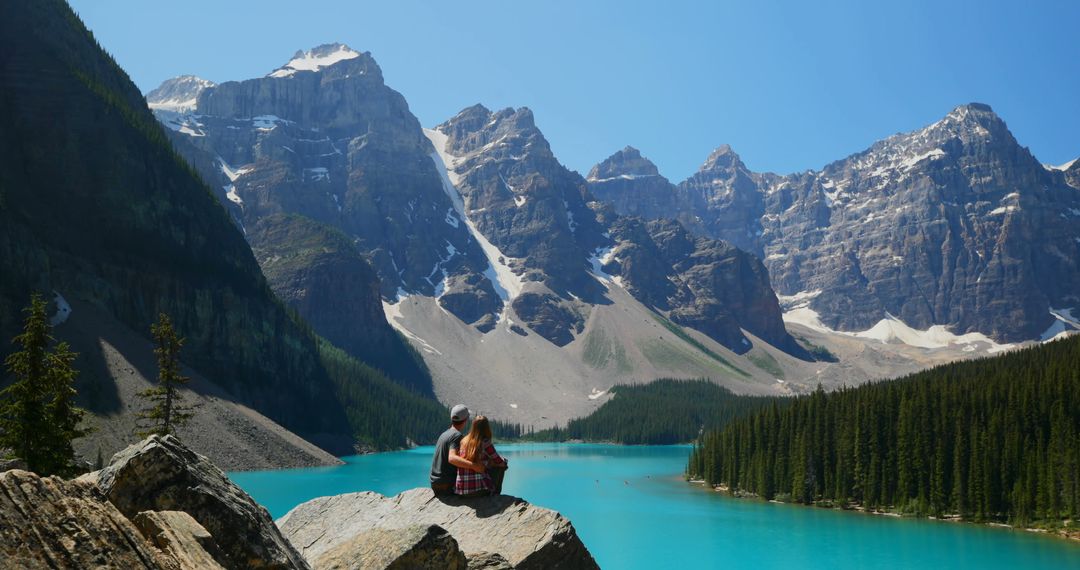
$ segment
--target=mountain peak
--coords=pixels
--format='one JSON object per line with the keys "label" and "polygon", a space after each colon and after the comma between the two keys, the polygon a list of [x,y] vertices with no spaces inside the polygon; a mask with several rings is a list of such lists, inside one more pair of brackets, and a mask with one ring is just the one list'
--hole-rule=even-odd
{"label": "mountain peak", "polygon": [[642,156],[639,150],[631,146],[626,147],[603,160],[592,168],[587,177],[590,182],[601,181],[614,178],[634,178],[646,176],[658,176],[659,172],[655,164],[648,159]]}
{"label": "mountain peak", "polygon": [[300,50],[296,52],[291,60],[281,67],[268,74],[269,77],[288,77],[299,71],[316,71],[335,64],[341,61],[358,58],[363,54],[341,43],[331,43],[318,46],[307,51]]}
{"label": "mountain peak", "polygon": [[932,125],[926,130],[942,130],[957,134],[966,134],[978,137],[989,137],[994,133],[1008,130],[1004,122],[993,110],[989,105],[981,103],[970,103],[958,106],[948,113],[943,119]]}
{"label": "mountain peak", "polygon": [[706,171],[720,169],[726,169],[744,167],[740,157],[728,144],[723,144],[712,151],[700,169],[702,171]]}
{"label": "mountain peak", "polygon": [[195,109],[198,96],[204,89],[215,86],[213,82],[191,75],[183,75],[165,80],[156,88],[146,94],[147,104],[151,110],[181,113],[189,112]]}

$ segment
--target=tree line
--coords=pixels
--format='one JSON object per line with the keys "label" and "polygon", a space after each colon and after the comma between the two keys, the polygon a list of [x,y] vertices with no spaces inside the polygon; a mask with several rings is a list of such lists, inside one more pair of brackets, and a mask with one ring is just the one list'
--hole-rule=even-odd
{"label": "tree line", "polygon": [[687,475],[735,492],[803,503],[828,503],[919,515],[958,516],[966,520],[1029,523],[1033,521],[1059,522],[1080,517],[1080,336],[995,357],[944,365],[899,379],[799,397],[785,404],[780,400],[702,436],[688,462]]}
{"label": "tree line", "polygon": [[[74,366],[77,355],[66,342],[59,342],[53,337],[45,300],[35,293],[26,309],[23,331],[12,340],[18,349],[5,358],[5,368],[14,381],[0,392],[0,452],[23,461],[29,470],[44,475],[70,476],[80,471],[71,442],[90,433],[81,423],[86,412],[74,404],[77,394],[74,385],[78,373]],[[179,390],[189,380],[181,374],[179,354],[184,342],[177,334],[168,316],[163,313],[151,328],[159,369],[158,384],[137,394],[148,406],[137,413],[139,436],[172,434],[190,419],[192,407],[185,405]]]}
{"label": "tree line", "polygon": [[587,417],[571,419],[565,427],[557,427],[536,431],[531,426],[526,430],[520,424],[492,423],[497,437],[538,441],[556,441],[579,440],[597,442],[662,445],[693,442],[705,430],[721,427],[736,418],[755,411],[773,402],[776,398],[735,395],[729,390],[706,379],[676,379],[666,378],[643,384],[617,385],[611,388],[612,397]]}

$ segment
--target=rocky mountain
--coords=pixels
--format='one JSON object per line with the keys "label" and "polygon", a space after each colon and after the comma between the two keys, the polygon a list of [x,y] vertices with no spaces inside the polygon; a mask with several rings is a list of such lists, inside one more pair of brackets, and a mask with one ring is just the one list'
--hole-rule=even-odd
{"label": "rocky mountain", "polygon": [[693,236],[678,222],[664,219],[644,222],[639,218],[623,218],[616,220],[612,226],[612,235],[620,244],[606,254],[609,260],[601,269],[621,278],[620,283],[636,298],[648,306],[664,311],[673,322],[702,332],[737,353],[747,352],[753,344],[744,336],[744,330],[792,355],[811,360],[806,350],[789,335],[783,324],[781,310],[769,285],[769,275],[760,260],[725,241]]}
{"label": "rocky mountain", "polygon": [[214,86],[213,82],[190,75],[183,75],[165,81],[157,88],[146,94],[146,99],[151,110],[158,112],[186,113],[194,110],[196,106],[196,100],[200,93],[207,88]]}
{"label": "rocky mountain", "polygon": [[[682,372],[742,382],[753,376],[718,354],[745,355],[757,344],[805,359],[807,354],[785,331],[779,308],[759,263],[726,244],[693,238],[661,251],[651,233],[617,230],[622,216],[598,206],[584,178],[560,164],[528,108],[493,111],[476,104],[432,129],[422,129],[401,95],[385,85],[380,68],[370,56],[337,43],[297,53],[290,62],[264,77],[206,87],[198,96],[195,110],[177,116],[158,113],[178,151],[202,174],[245,232],[272,287],[321,333],[354,355],[373,362],[372,337],[383,335],[387,322],[372,311],[374,297],[381,297],[384,315],[420,351],[435,377],[434,393],[444,402],[465,397],[499,403],[502,418],[530,417],[539,424],[572,412],[559,402],[578,397],[582,411],[599,403],[594,396],[617,377],[639,372],[645,379]],[[604,267],[624,245],[643,237],[657,273],[647,273],[643,262],[628,261],[626,270]],[[555,395],[537,387],[537,372],[525,360],[548,361],[574,354],[555,378],[541,380]],[[662,348],[647,340],[660,325],[679,330]],[[361,258],[376,272],[380,285],[361,277]],[[516,401],[537,398],[544,409],[525,412]],[[690,364],[673,357],[673,350],[688,351]],[[395,375],[412,387],[408,371]],[[670,286],[670,296],[650,290]],[[618,321],[628,330],[607,331]],[[606,312],[624,314],[609,322]],[[752,392],[774,389],[754,385]]]}
{"label": "rocky mountain", "polygon": [[[909,326],[926,332],[938,326],[948,335],[981,334],[1003,343],[1041,338],[1055,327],[1077,326],[1069,311],[1080,304],[1080,193],[1066,182],[1071,172],[1045,168],[1012,136],[1004,122],[985,104],[960,105],[934,125],[880,141],[867,150],[817,170],[784,176],[751,172],[726,145],[713,152],[698,173],[661,195],[674,195],[675,212],[665,209],[649,217],[675,217],[696,234],[723,239],[759,256],[767,267],[773,286],[798,313],[792,318],[819,328],[852,331]],[[629,198],[645,192],[639,179],[631,178],[611,203],[622,212],[649,210]],[[610,192],[600,179],[589,182],[593,192]]]}
{"label": "rocky mountain", "polygon": [[[0,117],[0,311],[1,352],[7,352],[32,292],[41,292],[53,299],[55,334],[80,352],[78,387],[82,401],[106,427],[133,415],[131,389],[156,375],[147,334],[160,312],[168,313],[186,342],[182,358],[207,384],[202,396],[231,403],[214,425],[229,431],[219,439],[249,443],[260,436],[319,462],[287,429],[342,454],[351,450],[356,438],[390,448],[433,436],[438,426],[413,424],[445,415],[439,404],[394,385],[376,371],[323,348],[318,338],[274,297],[246,241],[204,183],[176,153],[137,89],[62,0],[11,3],[0,22],[0,89],[5,111]],[[354,412],[367,402],[355,395],[358,386],[394,399],[363,415]],[[103,428],[90,438],[104,437],[99,452],[134,436]],[[377,438],[364,422],[385,425]],[[253,457],[255,465],[268,458]]]}
{"label": "rocky mountain", "polygon": [[447,172],[449,194],[460,197],[461,216],[485,251],[501,298],[527,326],[558,346],[567,345],[582,328],[584,319],[579,304],[600,302],[604,288],[590,272],[589,258],[607,239],[587,203],[589,197],[583,179],[559,164],[527,108],[507,109],[494,113],[479,105],[464,110],[428,134]]}
{"label": "rocky mountain", "polygon": [[[177,148],[216,188],[243,227],[253,227],[264,217],[284,213],[297,214],[330,226],[348,236],[380,276],[381,297],[392,298],[412,292],[429,295],[445,293],[444,307],[466,322],[487,327],[500,302],[489,282],[481,277],[485,267],[484,254],[460,222],[431,157],[432,149],[401,95],[384,85],[381,71],[373,59],[338,43],[298,53],[289,63],[265,77],[222,84],[205,90],[199,97],[197,114],[161,118],[173,131]],[[249,233],[248,238],[257,248],[263,233]],[[306,310],[333,310],[332,305],[309,305]],[[334,301],[319,294],[311,303]]]}
{"label": "rocky mountain", "polygon": [[656,165],[641,155],[638,149],[628,146],[591,168],[586,179],[591,193],[598,200],[611,204],[619,214],[650,219],[664,218],[680,220],[685,227],[694,221],[682,218],[682,212],[690,210],[681,204],[674,184],[660,174]]}
{"label": "rocky mountain", "polygon": [[1055,169],[1060,170],[1064,172],[1066,180],[1072,187],[1080,189],[1080,159],[1075,159]]}

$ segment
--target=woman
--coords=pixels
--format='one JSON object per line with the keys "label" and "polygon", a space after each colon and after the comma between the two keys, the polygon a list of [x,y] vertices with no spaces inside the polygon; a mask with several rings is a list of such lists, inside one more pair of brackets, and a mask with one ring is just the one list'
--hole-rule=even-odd
{"label": "woman", "polygon": [[469,432],[460,443],[459,452],[460,456],[473,462],[484,466],[486,470],[482,472],[458,468],[455,488],[455,494],[463,496],[486,496],[498,490],[489,473],[491,469],[505,469],[508,462],[497,453],[492,443],[492,432],[488,418],[479,414],[474,420]]}

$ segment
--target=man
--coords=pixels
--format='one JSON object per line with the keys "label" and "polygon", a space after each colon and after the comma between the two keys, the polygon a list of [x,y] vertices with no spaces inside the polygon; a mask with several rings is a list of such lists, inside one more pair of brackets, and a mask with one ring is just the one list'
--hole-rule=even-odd
{"label": "man", "polygon": [[485,469],[482,463],[475,463],[458,455],[464,429],[470,417],[470,413],[466,406],[460,404],[453,407],[451,411],[451,427],[440,435],[435,446],[430,477],[431,488],[437,496],[453,495],[458,468],[468,469],[482,473]]}

